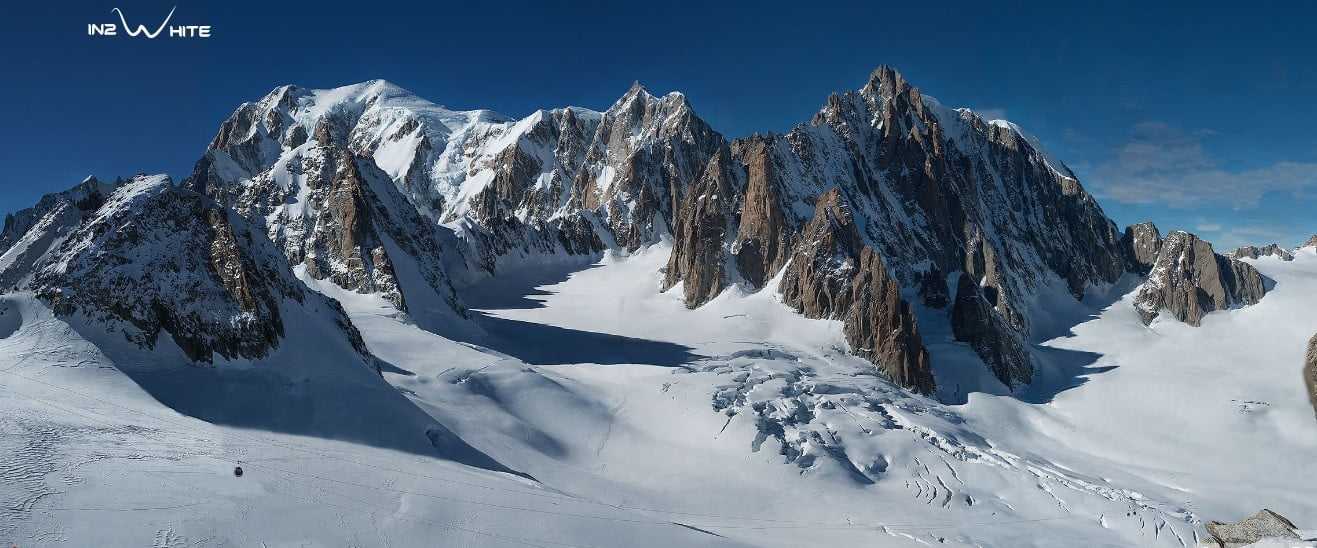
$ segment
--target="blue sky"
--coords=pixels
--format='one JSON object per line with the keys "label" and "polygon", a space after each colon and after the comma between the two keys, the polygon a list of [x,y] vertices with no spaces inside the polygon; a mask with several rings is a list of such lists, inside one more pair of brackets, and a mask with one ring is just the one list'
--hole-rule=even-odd
{"label": "blue sky", "polygon": [[1071,166],[1119,225],[1150,219],[1165,228],[1188,228],[1224,246],[1276,240],[1288,246],[1317,231],[1317,62],[1317,3],[1226,3],[1064,2],[1060,3],[926,2],[565,3],[519,1],[395,4],[386,1],[273,5],[253,2],[179,2],[171,24],[208,24],[214,28],[211,39],[137,39],[86,36],[86,24],[117,21],[111,9],[121,7],[130,24],[157,25],[176,2],[117,1],[8,5],[0,18],[0,103],[0,213],[28,206],[42,194],[70,186],[89,174],[106,177],[143,171],[185,176],[222,121],[238,105],[285,83],[322,88],[381,77],[452,108],[489,108],[518,117],[539,108],[572,105],[604,109],[636,79],[656,91],[681,90],[716,129],[734,138],[757,131],[784,131],[811,116],[831,92],[859,87],[875,65],[892,64],[917,86],[951,106],[966,106],[1014,121],[1038,136],[1047,148]]}

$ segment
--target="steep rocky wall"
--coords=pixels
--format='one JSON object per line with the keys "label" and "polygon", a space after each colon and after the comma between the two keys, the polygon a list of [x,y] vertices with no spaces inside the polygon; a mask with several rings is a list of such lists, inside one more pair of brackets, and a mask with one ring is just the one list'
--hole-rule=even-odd
{"label": "steep rocky wall", "polygon": [[[285,331],[280,306],[285,301],[300,302],[306,298],[303,286],[292,275],[287,262],[264,237],[206,197],[175,186],[165,176],[135,178],[120,185],[88,219],[34,265],[30,283],[26,286],[62,315],[82,314],[92,318],[123,320],[134,328],[124,330],[125,338],[152,348],[166,332],[191,360],[211,363],[215,354],[229,359],[262,357],[275,347]],[[355,330],[346,330],[344,335],[359,343]],[[364,344],[356,344],[364,354]]]}
{"label": "steep rocky wall", "polygon": [[1304,382],[1308,392],[1310,400],[1314,408],[1314,412],[1317,413],[1317,335],[1314,335],[1309,341],[1305,358],[1304,368],[1303,372]]}
{"label": "steep rocky wall", "polygon": [[783,302],[808,317],[842,319],[845,336],[852,352],[867,359],[895,382],[924,393],[931,393],[935,387],[929,355],[924,345],[911,307],[902,297],[900,283],[891,276],[878,253],[863,243],[857,231],[851,210],[839,191],[835,189],[819,198],[814,217],[806,227],[787,265],[781,285]]}
{"label": "steep rocky wall", "polygon": [[1249,264],[1214,253],[1211,244],[1187,232],[1177,231],[1168,234],[1161,246],[1156,260],[1148,274],[1147,281],[1139,288],[1135,301],[1136,307],[1144,323],[1149,323],[1161,313],[1168,313],[1177,320],[1196,326],[1208,312],[1257,303],[1265,295],[1267,280]]}

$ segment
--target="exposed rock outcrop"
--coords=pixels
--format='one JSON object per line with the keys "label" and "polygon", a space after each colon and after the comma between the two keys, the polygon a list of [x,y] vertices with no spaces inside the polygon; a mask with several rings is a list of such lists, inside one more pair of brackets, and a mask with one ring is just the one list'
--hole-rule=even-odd
{"label": "exposed rock outcrop", "polygon": [[733,189],[733,174],[730,153],[725,147],[708,165],[704,176],[688,191],[675,217],[674,247],[665,272],[664,291],[682,281],[686,305],[693,308],[719,294],[726,285],[726,276],[723,266],[725,248],[731,229],[731,217],[735,210],[736,194]]}
{"label": "exposed rock outcrop", "polygon": [[819,198],[814,217],[802,232],[800,242],[790,258],[781,286],[783,301],[808,317],[841,319],[844,323],[844,332],[853,352],[869,360],[895,382],[925,393],[931,393],[935,387],[929,357],[922,340],[910,305],[902,299],[900,285],[890,274],[875,250],[864,244],[859,235],[849,206],[838,189],[834,189]]}
{"label": "exposed rock outcrop", "polygon": [[930,395],[935,388],[931,359],[925,347],[911,306],[903,299],[900,284],[890,275],[878,254],[872,247],[864,246],[858,259],[858,270],[852,282],[852,304],[844,319],[843,331],[852,352],[879,366],[889,378],[898,384]]}
{"label": "exposed rock outcrop", "polygon": [[1317,234],[1312,236],[1299,246],[1300,249],[1310,247],[1317,247]]}
{"label": "exposed rock outcrop", "polygon": [[1284,517],[1268,509],[1264,509],[1253,515],[1235,523],[1208,522],[1205,527],[1220,548],[1236,548],[1266,540],[1289,541],[1302,541],[1295,525]]}
{"label": "exposed rock outcrop", "polygon": [[52,247],[56,246],[83,222],[85,218],[101,206],[115,185],[101,182],[94,177],[89,177],[80,184],[68,190],[43,196],[34,206],[6,216],[0,234],[0,291],[17,287],[32,271],[32,265]]}
{"label": "exposed rock outcrop", "polygon": [[1157,259],[1162,243],[1161,233],[1152,222],[1145,222],[1126,227],[1121,240],[1122,252],[1125,258],[1128,270],[1145,275],[1151,270]]}
{"label": "exposed rock outcrop", "polygon": [[1250,265],[1215,253],[1210,244],[1187,232],[1176,231],[1167,235],[1146,281],[1139,289],[1135,301],[1136,307],[1144,323],[1149,323],[1162,312],[1166,312],[1178,320],[1196,326],[1200,324],[1203,316],[1210,312],[1256,303],[1262,298],[1266,290],[1267,280]]}
{"label": "exposed rock outcrop", "polygon": [[[263,357],[277,345],[285,330],[281,308],[285,301],[301,307],[309,297],[276,248],[240,218],[204,196],[175,186],[164,176],[140,176],[119,185],[75,229],[28,267],[32,273],[22,288],[32,291],[61,315],[79,314],[96,320],[125,322],[124,337],[142,346],[154,347],[165,333],[194,361],[211,363],[216,354],[228,359]],[[317,308],[338,318],[342,333],[364,357],[368,355],[359,335],[335,302],[315,296]]]}
{"label": "exposed rock outcrop", "polygon": [[1268,256],[1273,256],[1285,261],[1294,261],[1294,256],[1290,251],[1280,247],[1277,243],[1274,243],[1261,247],[1249,245],[1240,247],[1226,256],[1237,259],[1246,258],[1257,259]]}
{"label": "exposed rock outcrop", "polygon": [[745,167],[746,183],[736,240],[732,252],[735,256],[735,263],[743,279],[753,288],[760,288],[781,269],[789,257],[794,230],[793,221],[783,209],[780,193],[783,184],[771,150],[778,139],[771,137],[755,136],[733,143],[734,154]]}
{"label": "exposed rock outcrop", "polygon": [[1309,341],[1305,358],[1303,373],[1303,377],[1314,412],[1317,413],[1317,335],[1314,335]]}
{"label": "exposed rock outcrop", "polygon": [[[1073,296],[1081,298],[1089,286],[1113,283],[1127,268],[1118,232],[1068,169],[1041,151],[1034,140],[1011,124],[985,121],[971,111],[948,109],[925,96],[886,66],[876,70],[862,89],[831,97],[813,119],[784,135],[757,135],[731,144],[746,183],[729,264],[750,288],[762,287],[811,237],[811,220],[830,189],[840,186],[854,222],[856,258],[861,247],[871,247],[900,288],[913,288],[925,305],[937,309],[948,306],[947,277],[961,273],[974,280],[979,300],[961,298],[959,338],[969,343],[1008,386],[1017,386],[1031,379],[1033,366],[1027,348],[1030,332],[1027,297],[1057,281]],[[785,282],[812,278],[794,261],[782,288],[784,295],[800,289]],[[818,299],[831,299],[829,283],[821,283]],[[819,315],[812,302],[799,303],[806,314]]]}
{"label": "exposed rock outcrop", "polygon": [[994,376],[1010,387],[1026,384],[1032,380],[1033,371],[1032,362],[1025,346],[1009,327],[1001,324],[1004,320],[1000,316],[993,314],[992,286],[981,286],[973,282],[969,275],[963,274],[958,277],[956,294],[951,313],[951,324],[956,340],[967,342],[992,370]]}
{"label": "exposed rock outcrop", "polygon": [[[234,148],[255,140],[267,148],[285,146],[266,134],[292,122],[291,118],[268,127],[256,120],[243,141],[235,143],[232,136],[220,135],[196,167],[184,186],[212,197],[263,230],[293,264],[304,265],[308,277],[330,281],[349,291],[378,294],[431,330],[467,315],[448,277],[445,253],[448,247],[440,227],[422,215],[375,163],[350,151],[354,138],[338,115],[320,118],[310,140],[296,139],[298,145],[284,151],[272,165],[245,166],[237,172],[218,167],[235,161],[233,156],[244,152]],[[270,109],[268,119],[282,120],[287,113]],[[253,114],[241,108],[233,117]],[[243,125],[232,118],[225,126]]]}

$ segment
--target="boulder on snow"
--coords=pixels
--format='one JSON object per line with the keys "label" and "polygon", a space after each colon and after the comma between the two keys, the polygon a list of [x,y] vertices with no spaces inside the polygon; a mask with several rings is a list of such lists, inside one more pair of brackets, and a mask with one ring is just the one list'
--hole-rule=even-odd
{"label": "boulder on snow", "polygon": [[1294,524],[1282,516],[1268,509],[1263,509],[1254,515],[1234,523],[1225,523],[1213,521],[1206,524],[1207,531],[1211,534],[1218,547],[1241,547],[1267,539],[1294,541],[1302,540]]}

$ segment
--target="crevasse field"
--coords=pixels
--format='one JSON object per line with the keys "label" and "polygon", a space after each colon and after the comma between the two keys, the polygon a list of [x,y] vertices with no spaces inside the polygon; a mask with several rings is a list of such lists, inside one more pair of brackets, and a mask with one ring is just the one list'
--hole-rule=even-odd
{"label": "crevasse field", "polygon": [[[220,363],[204,369],[169,361],[170,349],[139,353],[96,327],[59,319],[29,294],[0,296],[0,538],[21,546],[512,546],[596,548],[627,546],[1194,546],[1206,520],[1235,520],[1267,506],[1307,528],[1317,527],[1317,424],[1299,376],[1306,341],[1317,329],[1317,250],[1303,248],[1292,263],[1270,258],[1249,261],[1276,284],[1258,306],[1209,314],[1199,329],[1171,321],[1141,325],[1125,285],[1088,298],[1094,308],[1049,309],[1045,294],[1035,305],[1052,320],[1038,331],[1042,381],[1012,398],[954,365],[937,369],[941,402],[909,394],[874,376],[870,365],[845,353],[839,322],[804,319],[786,309],[771,290],[745,296],[733,288],[698,310],[686,310],[676,290],[658,293],[659,272],[670,252],[662,244],[629,256],[609,256],[590,266],[533,269],[540,278],[505,275],[466,292],[485,332],[473,342],[451,341],[406,323],[384,300],[303,279],[343,303],[373,352],[386,362],[384,383],[359,371],[316,371],[336,379],[331,391],[311,376],[279,376],[277,390],[235,391],[222,409],[188,409],[180,405],[212,375],[259,379],[263,368],[333,366],[335,349],[293,327],[278,351],[262,363]],[[493,472],[411,452],[389,434],[418,422],[397,408],[394,389],[478,451],[523,474]],[[948,333],[929,332],[925,341],[953,362],[957,346]],[[252,393],[303,403],[315,396],[326,407],[289,411],[283,401],[258,401]]]}

